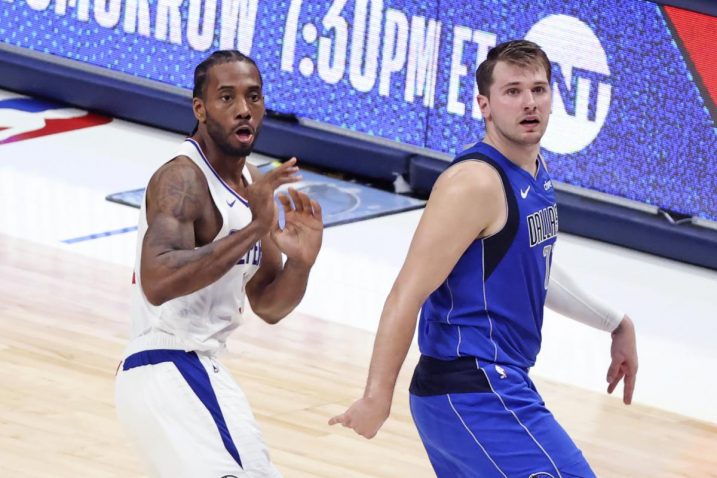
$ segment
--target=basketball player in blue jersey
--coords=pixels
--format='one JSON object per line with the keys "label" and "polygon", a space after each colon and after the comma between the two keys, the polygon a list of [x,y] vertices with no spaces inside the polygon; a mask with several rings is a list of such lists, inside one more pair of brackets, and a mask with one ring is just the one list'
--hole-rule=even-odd
{"label": "basketball player in blue jersey", "polygon": [[116,399],[118,415],[154,477],[219,478],[280,477],[270,460],[245,395],[216,357],[226,348],[226,338],[241,323],[246,295],[254,312],[268,323],[277,323],[297,305],[304,294],[310,269],[318,256],[323,230],[320,205],[301,193],[289,188],[290,197],[279,195],[285,214],[285,227],[280,230],[273,192],[280,186],[300,180],[294,157],[263,176],[246,160],[259,133],[265,113],[261,74],[253,60],[237,51],[216,51],[197,67],[194,74],[193,111],[198,123],[195,133],[182,144],[172,159],[159,168],[149,181],[140,214],[132,309],[132,336],[116,379]]}
{"label": "basketball player in blue jersey", "polygon": [[551,109],[550,64],[544,52],[530,41],[511,41],[494,47],[476,72],[479,91],[478,100],[486,127],[485,139],[459,154],[435,184],[403,266],[385,303],[375,343],[364,395],[344,413],[330,419],[329,424],[340,423],[371,439],[389,415],[395,382],[410,345],[419,312],[418,341],[421,354],[410,388],[410,410],[437,476],[444,478],[509,477],[524,478],[591,477],[595,476],[579,449],[545,406],[528,374],[540,349],[544,305],[570,317],[612,333],[612,361],[607,374],[609,394],[624,377],[624,403],[631,403],[637,367],[634,325],[629,318],[581,290],[564,271],[551,264],[559,224],[553,187],[539,152],[539,142],[546,129]]}

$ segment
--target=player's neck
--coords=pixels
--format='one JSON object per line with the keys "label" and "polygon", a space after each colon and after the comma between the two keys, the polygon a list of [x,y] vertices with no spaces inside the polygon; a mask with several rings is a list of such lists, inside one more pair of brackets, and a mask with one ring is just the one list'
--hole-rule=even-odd
{"label": "player's neck", "polygon": [[537,160],[540,149],[539,143],[533,144],[519,144],[489,130],[483,140],[483,141],[496,149],[508,159],[519,167],[523,169],[533,176],[535,175],[537,168]]}
{"label": "player's neck", "polygon": [[227,154],[212,141],[205,141],[199,134],[192,137],[199,145],[205,157],[219,176],[223,180],[233,189],[238,191],[244,187],[242,180],[242,175],[246,160],[246,156],[237,156]]}

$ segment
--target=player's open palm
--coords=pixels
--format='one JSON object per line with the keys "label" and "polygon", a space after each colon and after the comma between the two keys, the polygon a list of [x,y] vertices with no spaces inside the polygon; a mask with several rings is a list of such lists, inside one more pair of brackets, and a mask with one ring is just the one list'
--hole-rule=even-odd
{"label": "player's open palm", "polygon": [[381,399],[368,397],[363,397],[352,404],[350,408],[342,414],[332,417],[329,421],[329,425],[339,424],[352,429],[357,433],[362,436],[369,439],[373,438],[390,414],[390,404]]}
{"label": "player's open palm", "polygon": [[322,210],[318,202],[309,198],[305,193],[289,188],[289,196],[282,194],[277,195],[284,211],[285,224],[282,230],[276,222],[271,234],[272,238],[279,248],[288,258],[310,266],[314,264],[322,242],[323,228]]}
{"label": "player's open palm", "polygon": [[275,223],[277,219],[274,198],[274,193],[276,189],[283,185],[300,180],[298,173],[299,169],[296,165],[296,157],[291,159],[270,171],[252,183],[247,189],[247,198],[254,220],[259,222],[268,232]]}

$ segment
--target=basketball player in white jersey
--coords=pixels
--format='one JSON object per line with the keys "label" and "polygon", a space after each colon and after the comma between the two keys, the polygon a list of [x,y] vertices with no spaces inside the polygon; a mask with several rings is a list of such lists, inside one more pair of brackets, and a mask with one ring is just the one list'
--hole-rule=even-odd
{"label": "basketball player in white jersey", "polygon": [[268,323],[277,323],[300,302],[322,241],[323,228],[320,205],[301,193],[289,188],[290,197],[279,195],[285,214],[285,228],[279,229],[274,193],[279,186],[300,180],[294,157],[263,176],[245,160],[251,152],[265,113],[261,75],[254,61],[239,52],[223,50],[215,52],[197,67],[194,74],[193,111],[198,123],[196,131],[150,179],[140,213],[136,264],[133,283],[132,336],[116,379],[117,413],[153,477],[190,478],[277,477],[244,393],[215,357],[225,349],[227,336],[240,325],[246,296],[254,312]]}

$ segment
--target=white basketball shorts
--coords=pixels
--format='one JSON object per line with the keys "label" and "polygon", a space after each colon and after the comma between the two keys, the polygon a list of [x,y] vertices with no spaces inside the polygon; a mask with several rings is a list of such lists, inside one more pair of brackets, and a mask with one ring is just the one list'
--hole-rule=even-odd
{"label": "white basketball shorts", "polygon": [[161,349],[144,351],[132,354],[123,361],[118,372],[116,382],[116,405],[119,418],[147,465],[152,477],[175,478],[281,478],[280,474],[271,463],[259,429],[246,397],[225,367],[207,356],[193,352]]}

